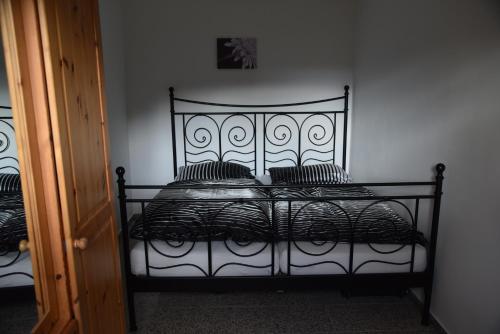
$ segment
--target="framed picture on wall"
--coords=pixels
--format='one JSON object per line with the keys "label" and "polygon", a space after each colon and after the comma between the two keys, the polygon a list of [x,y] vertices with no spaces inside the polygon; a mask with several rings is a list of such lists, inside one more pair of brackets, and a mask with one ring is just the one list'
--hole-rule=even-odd
{"label": "framed picture on wall", "polygon": [[257,45],[256,38],[217,38],[217,69],[257,69]]}

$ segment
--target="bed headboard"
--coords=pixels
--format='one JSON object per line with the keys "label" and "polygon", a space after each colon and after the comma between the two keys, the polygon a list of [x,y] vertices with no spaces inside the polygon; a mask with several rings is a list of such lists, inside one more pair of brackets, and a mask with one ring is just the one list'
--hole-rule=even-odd
{"label": "bed headboard", "polygon": [[0,106],[0,112],[1,110],[0,119],[0,173],[4,173],[19,174],[19,163],[17,157],[17,148],[16,144],[15,131],[12,116],[10,116],[11,111],[11,107],[4,106]]}
{"label": "bed headboard", "polygon": [[[277,166],[304,165],[313,163],[330,162],[346,167],[349,87],[346,85],[342,96],[310,101],[276,104],[228,104],[193,100],[175,97],[174,88],[170,87],[170,105],[172,132],[174,176],[177,176],[179,159],[186,165],[210,161],[223,161],[236,162],[248,166],[254,174],[265,174],[270,167]],[[210,111],[176,111],[176,102],[194,105],[210,107]],[[321,110],[321,106],[335,101],[342,103],[341,108],[326,108],[329,110]],[[314,111],[299,108],[304,106],[317,106]]]}

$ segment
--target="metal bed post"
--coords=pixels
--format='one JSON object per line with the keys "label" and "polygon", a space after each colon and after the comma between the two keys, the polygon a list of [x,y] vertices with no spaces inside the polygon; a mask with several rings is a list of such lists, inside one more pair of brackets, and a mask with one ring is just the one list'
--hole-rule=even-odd
{"label": "metal bed post", "polygon": [[289,276],[291,275],[291,241],[293,237],[292,222],[292,216],[291,212],[292,208],[291,209],[292,204],[291,200],[287,200],[288,205],[287,224],[288,231],[287,234],[287,271],[286,275]]}
{"label": "metal bed post", "polygon": [[422,322],[425,326],[429,324],[430,314],[430,308],[433,284],[434,270],[437,240],[440,210],[443,180],[444,179],[443,174],[446,168],[443,163],[436,164],[436,181],[434,197],[434,201],[432,221],[428,261],[427,268],[427,277],[424,289],[424,304]]}
{"label": "metal bed post", "polygon": [[177,157],[176,136],[175,115],[175,108],[174,104],[175,99],[174,92],[174,87],[169,87],[170,108],[171,118],[171,127],[172,143],[173,159],[174,177],[178,176],[177,175]]}
{"label": "metal bed post", "polygon": [[125,180],[124,178],[125,168],[119,166],[116,170],[118,177],[118,195],[120,207],[120,212],[122,232],[122,241],[125,270],[127,297],[128,302],[129,326],[131,331],[136,331],[137,329],[135,313],[134,294],[134,290],[131,283],[132,277],[130,258],[129,231],[126,203]]}
{"label": "metal bed post", "polygon": [[356,226],[355,225],[356,221],[350,220],[349,223],[350,223],[349,238],[349,259],[348,276],[347,285],[343,292],[344,297],[349,298],[351,297],[353,288],[353,283],[355,271],[354,268],[354,241],[355,243],[354,234],[354,230]]}
{"label": "metal bed post", "polygon": [[418,224],[419,206],[420,200],[417,198],[415,201],[414,213],[414,217],[412,225],[412,237],[411,235],[412,241],[411,258],[410,269],[410,273],[414,272],[415,253],[416,243],[416,234],[418,230]]}
{"label": "metal bed post", "polygon": [[346,169],[346,164],[347,142],[348,120],[348,111],[349,101],[348,103],[349,95],[349,85],[345,85],[344,88],[344,111],[343,138],[343,142],[342,163],[342,167],[345,171]]}

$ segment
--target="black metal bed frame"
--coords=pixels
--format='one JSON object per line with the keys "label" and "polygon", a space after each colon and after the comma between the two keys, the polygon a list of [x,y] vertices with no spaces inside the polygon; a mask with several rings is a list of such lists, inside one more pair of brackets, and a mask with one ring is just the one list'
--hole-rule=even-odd
{"label": "black metal bed frame", "polygon": [[[8,131],[0,130],[0,164],[4,163],[0,167],[0,171],[7,170],[14,171],[19,175],[19,163],[17,158],[13,156],[4,154],[11,146],[12,141],[16,139],[11,137],[16,134],[15,133],[12,116],[0,116],[0,124],[5,125]],[[0,288],[0,296],[13,296],[28,295],[32,297],[34,293],[34,289],[33,286],[17,286],[13,287],[6,287]],[[18,261],[22,254],[21,250],[17,250],[17,253],[12,260],[5,262],[1,259],[10,252],[7,250],[2,250],[0,247],[0,269],[4,269],[14,265]],[[25,272],[8,272],[10,273],[0,274],[0,280],[13,276],[25,276],[33,279],[33,275]],[[4,205],[0,202],[0,211],[9,210],[24,209],[23,204],[15,205]],[[0,109],[11,110],[11,107],[4,106],[0,106]]]}
{"label": "black metal bed frame", "polygon": [[[125,183],[125,168],[117,167],[119,196],[130,326],[133,331],[136,327],[134,293],[150,291],[214,291],[268,289],[272,290],[334,288],[349,292],[358,289],[404,289],[423,287],[425,296],[422,321],[426,325],[429,321],[433,278],[443,180],[444,164],[437,164],[435,180],[426,182],[390,182],[338,184],[332,187],[343,187],[395,188],[405,190],[410,194],[375,196],[346,196],[299,198],[272,198],[268,197],[245,199],[161,199],[127,196],[127,191],[167,189],[167,185],[131,185]],[[227,104],[192,100],[174,97],[174,89],[170,87],[170,104],[174,175],[177,175],[178,151],[177,125],[181,122],[183,159],[185,165],[207,161],[235,161],[249,166],[256,174],[260,171],[266,173],[269,167],[283,163],[303,165],[309,161],[338,163],[337,156],[341,156],[341,167],[346,168],[349,86],[344,86],[344,96],[307,102],[260,105]],[[183,257],[193,249],[194,245],[184,254],[174,256],[158,251],[147,236],[146,205],[158,201],[163,203],[224,202],[226,207],[243,203],[255,205],[259,202],[271,203],[272,210],[270,217],[274,217],[274,202],[285,202],[288,208],[287,265],[286,271],[275,275],[275,254],[278,242],[271,232],[271,240],[266,240],[264,247],[251,256],[259,254],[270,248],[270,264],[265,266],[254,266],[243,263],[226,263],[213,269],[211,238],[207,239],[207,272],[197,265],[186,263],[161,267],[155,267],[149,263],[149,247],[166,258]],[[367,207],[356,217],[346,216],[351,225],[351,239],[349,243],[349,266],[344,266],[336,261],[323,261],[302,266],[292,264],[291,245],[297,245],[292,232],[292,225],[298,213],[307,205],[318,202],[336,207],[345,212],[339,205],[339,201],[366,201]],[[408,245],[412,247],[410,260],[402,262],[390,262],[382,260],[367,260],[355,267],[353,261],[356,245],[354,241],[354,227],[367,208],[380,203],[388,203],[401,207],[412,227],[412,243],[399,245],[390,251],[380,251],[374,245],[368,244],[375,253],[388,254],[397,252]],[[128,204],[140,205],[145,235],[143,242],[145,255],[146,276],[132,275],[130,255]],[[176,112],[174,101],[205,106],[225,108],[246,108],[251,109],[292,107],[321,104],[336,101],[343,102],[343,110],[313,111],[261,111],[239,112],[216,111],[202,112]],[[416,236],[419,226],[419,211],[423,200],[432,201],[432,219],[430,223],[430,235],[425,246],[427,257],[425,272],[414,271]],[[217,276],[220,269],[226,266],[244,266],[258,268],[270,268],[269,276]],[[293,275],[291,268],[319,265],[328,264],[341,267],[344,273],[331,275]],[[163,270],[174,269],[182,266],[198,267],[202,277],[156,277],[151,275],[150,269]],[[373,261],[398,266],[409,265],[409,272],[387,273],[358,273],[361,267]],[[221,188],[226,189],[312,187],[311,185],[278,186],[274,185],[244,186],[235,185],[211,186],[198,185],[190,188]],[[332,239],[333,247],[320,254],[310,253],[299,248],[301,252],[314,257],[332,253],[338,243]],[[291,207],[294,202],[307,202],[292,218]],[[430,189],[430,193],[413,192],[415,187]],[[249,257],[231,250],[225,241],[225,247],[240,258]],[[184,242],[175,245],[165,241],[172,248],[180,247]],[[340,147],[337,137],[340,128],[342,142]],[[272,218],[268,221],[270,230],[274,229]],[[331,187],[333,185],[314,185],[314,187]],[[262,136],[258,143],[257,135],[261,132]],[[204,121],[195,124],[196,118]],[[210,224],[207,224],[208,232],[210,237]],[[171,184],[168,189],[177,189]],[[336,153],[341,146],[341,154]],[[227,120],[233,121],[231,127]],[[298,138],[292,140],[294,133]],[[273,122],[281,119],[286,121]]]}

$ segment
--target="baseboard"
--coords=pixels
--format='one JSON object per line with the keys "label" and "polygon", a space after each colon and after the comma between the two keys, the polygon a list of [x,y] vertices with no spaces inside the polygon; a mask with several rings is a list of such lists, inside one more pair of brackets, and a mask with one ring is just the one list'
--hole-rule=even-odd
{"label": "baseboard", "polygon": [[[430,321],[440,328],[441,331],[442,329],[442,332],[447,334],[449,333],[438,319],[430,312]],[[423,302],[418,298],[413,289],[410,289],[409,291],[409,295],[412,300],[422,309],[423,307]]]}

